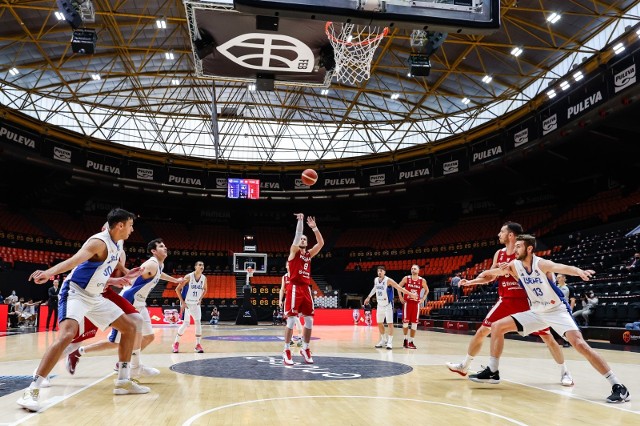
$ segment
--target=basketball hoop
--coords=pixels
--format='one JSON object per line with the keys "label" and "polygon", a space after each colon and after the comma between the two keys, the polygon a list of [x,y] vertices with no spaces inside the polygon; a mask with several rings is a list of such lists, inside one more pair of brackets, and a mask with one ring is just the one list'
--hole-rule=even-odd
{"label": "basketball hoop", "polygon": [[325,30],[327,36],[332,45],[334,52],[336,66],[335,71],[338,81],[354,85],[370,78],[370,70],[373,56],[382,39],[388,34],[389,30],[386,26],[381,32],[379,27],[354,25],[349,23],[335,23],[330,21],[326,23]]}

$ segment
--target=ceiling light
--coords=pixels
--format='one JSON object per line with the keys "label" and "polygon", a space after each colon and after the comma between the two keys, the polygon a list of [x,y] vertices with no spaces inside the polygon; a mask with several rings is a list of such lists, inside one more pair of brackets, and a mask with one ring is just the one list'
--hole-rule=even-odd
{"label": "ceiling light", "polygon": [[613,48],[614,51],[616,55],[619,54],[625,50],[625,47],[623,43],[617,43]]}
{"label": "ceiling light", "polygon": [[584,76],[582,72],[580,71],[578,71],[574,73],[573,76],[575,82],[578,82],[584,78]]}
{"label": "ceiling light", "polygon": [[165,52],[165,58],[169,60],[174,60],[175,57],[173,51],[167,51],[169,52]]}
{"label": "ceiling light", "polygon": [[552,99],[556,97],[556,92],[552,89],[548,91],[547,92],[547,96],[550,98],[548,99]]}
{"label": "ceiling light", "polygon": [[179,85],[180,85],[180,80],[178,79],[172,79],[171,82],[171,84],[176,86]]}
{"label": "ceiling light", "polygon": [[250,83],[249,85],[248,83],[248,87],[247,85],[249,91],[255,91],[256,89],[256,84],[254,83]]}
{"label": "ceiling light", "polygon": [[54,15],[55,15],[55,16],[58,20],[59,21],[65,20],[65,18],[63,14],[61,12],[57,11],[56,11]]}
{"label": "ceiling light", "polygon": [[554,24],[560,20],[561,16],[561,15],[555,12],[552,13],[552,14],[547,17],[547,21],[552,24]]}
{"label": "ceiling light", "polygon": [[565,91],[570,88],[570,84],[565,80],[560,83],[560,86],[563,91]]}
{"label": "ceiling light", "polygon": [[98,74],[93,74],[92,73],[91,78],[95,81],[101,80],[101,76]]}
{"label": "ceiling light", "polygon": [[412,75],[411,72],[408,72],[407,74],[407,78],[408,76],[409,78],[413,76]]}
{"label": "ceiling light", "polygon": [[461,101],[462,103],[466,105],[470,103],[470,99],[466,97],[464,97]]}
{"label": "ceiling light", "polygon": [[492,81],[492,77],[488,75],[485,75],[482,79],[483,82],[487,84],[491,82]]}
{"label": "ceiling light", "polygon": [[160,18],[156,20],[156,25],[158,29],[166,29],[167,27],[167,23],[165,19],[164,18]]}
{"label": "ceiling light", "polygon": [[640,36],[640,29],[636,31],[636,33],[638,36],[639,38]]}
{"label": "ceiling light", "polygon": [[327,95],[329,94],[329,90],[327,89],[322,89],[321,91],[321,95]]}
{"label": "ceiling light", "polygon": [[9,70],[9,73],[14,76],[20,73],[18,69],[14,67]]}
{"label": "ceiling light", "polygon": [[518,48],[517,46],[512,49],[511,54],[512,55],[516,57],[520,56],[523,52],[523,51],[519,46]]}
{"label": "ceiling light", "polygon": [[395,100],[399,99],[400,95],[399,93],[395,93],[391,94],[390,98],[393,100]]}

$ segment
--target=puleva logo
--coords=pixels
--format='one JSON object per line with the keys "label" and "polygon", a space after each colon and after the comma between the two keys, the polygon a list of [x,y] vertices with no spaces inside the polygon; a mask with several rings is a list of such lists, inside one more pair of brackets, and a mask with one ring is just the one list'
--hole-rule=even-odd
{"label": "puleva logo", "polygon": [[58,147],[54,147],[54,154],[53,158],[55,159],[63,162],[70,163],[72,154],[71,151]]}
{"label": "puleva logo", "polygon": [[[267,71],[281,71],[305,73],[312,72],[314,65],[314,55],[310,48],[298,39],[286,35],[278,34],[246,33],[232,38],[216,48],[220,53],[233,62],[245,68]],[[238,51],[245,53],[237,56]]]}

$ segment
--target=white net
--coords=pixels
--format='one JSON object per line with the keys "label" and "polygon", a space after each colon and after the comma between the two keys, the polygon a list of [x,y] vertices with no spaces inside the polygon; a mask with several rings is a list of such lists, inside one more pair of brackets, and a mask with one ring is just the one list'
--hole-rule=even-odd
{"label": "white net", "polygon": [[388,28],[383,28],[381,32],[380,27],[365,26],[361,26],[348,23],[339,23],[327,22],[325,29],[328,38],[333,46],[336,65],[335,72],[338,81],[354,85],[370,78],[370,72],[372,60],[376,50],[381,41],[388,33]]}

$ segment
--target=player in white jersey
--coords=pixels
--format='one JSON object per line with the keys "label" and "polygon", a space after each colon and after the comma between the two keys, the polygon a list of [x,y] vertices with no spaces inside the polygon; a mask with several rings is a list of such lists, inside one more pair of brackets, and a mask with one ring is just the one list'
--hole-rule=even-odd
{"label": "player in white jersey", "polygon": [[596,273],[592,270],[583,270],[579,268],[558,263],[538,257],[533,254],[535,247],[535,237],[525,234],[517,237],[515,247],[516,259],[501,267],[485,271],[481,274],[494,275],[510,275],[518,278],[519,285],[525,289],[531,306],[531,310],[513,314],[491,324],[491,354],[488,367],[477,374],[469,376],[472,381],[496,384],[500,382],[498,367],[504,344],[504,334],[517,331],[525,335],[549,326],[567,340],[601,374],[612,384],[612,392],[606,401],[612,403],[626,402],[629,398],[629,391],[618,379],[602,356],[592,349],[583,338],[581,333],[570,313],[568,304],[562,292],[556,285],[554,273],[577,276],[586,282]]}
{"label": "player in white jersey", "polygon": [[55,341],[46,351],[37,369],[32,382],[21,398],[17,401],[18,405],[32,411],[38,411],[40,407],[39,401],[40,387],[61,356],[64,350],[76,336],[86,317],[102,330],[111,325],[118,328],[123,334],[119,350],[118,377],[115,382],[114,394],[147,393],[151,390],[130,380],[130,361],[135,335],[135,325],[131,319],[127,317],[119,307],[103,298],[101,294],[118,262],[120,249],[123,243],[133,231],[134,214],[122,209],[114,209],[108,215],[109,229],[94,235],[88,239],[79,251],[70,258],[44,271],[40,270],[34,271],[29,278],[37,284],[44,284],[52,277],[73,269],[63,283],[59,297],[59,332]]}
{"label": "player in white jersey", "polygon": [[[376,317],[380,335],[380,341],[374,346],[377,348],[385,347],[390,350],[394,348],[392,344],[394,326],[393,317],[393,290],[391,290],[391,298],[389,295],[389,286],[396,288],[399,292],[408,295],[412,294],[400,286],[392,279],[386,276],[386,268],[380,264],[377,269],[377,278],[374,278],[374,286],[364,302],[365,305],[369,304],[371,297],[376,295],[377,305]],[[385,333],[384,324],[386,318],[388,333]]]}
{"label": "player in white jersey", "polygon": [[201,302],[207,290],[207,277],[203,274],[204,268],[204,264],[201,260],[195,263],[195,270],[184,277],[182,282],[176,287],[176,292],[180,301],[181,311],[184,311],[184,319],[183,323],[178,330],[172,347],[173,353],[179,353],[179,340],[189,326],[191,317],[193,317],[195,326],[196,345],[194,350],[198,353],[203,353],[204,351],[201,345],[202,332],[201,317],[202,313],[201,308]]}

